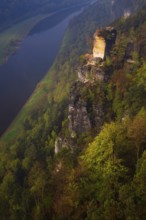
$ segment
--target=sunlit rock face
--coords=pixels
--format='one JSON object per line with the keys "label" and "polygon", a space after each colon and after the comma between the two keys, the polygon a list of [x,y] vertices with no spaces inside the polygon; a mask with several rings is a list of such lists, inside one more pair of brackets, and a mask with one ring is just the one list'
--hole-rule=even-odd
{"label": "sunlit rock face", "polygon": [[100,32],[98,29],[94,35],[93,51],[93,58],[99,58],[104,59],[105,55],[106,43],[104,37],[103,38],[100,34]]}
{"label": "sunlit rock face", "polygon": [[105,55],[109,55],[110,52],[112,47],[115,43],[117,33],[115,29],[114,28],[109,26],[110,27],[106,27],[106,28],[101,30],[97,30],[94,35],[93,50],[93,58],[99,58],[103,60],[107,56]]}

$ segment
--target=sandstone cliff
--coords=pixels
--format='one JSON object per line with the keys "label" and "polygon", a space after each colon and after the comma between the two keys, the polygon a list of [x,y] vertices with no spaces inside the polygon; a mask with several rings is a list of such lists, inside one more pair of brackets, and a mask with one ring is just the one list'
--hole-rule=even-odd
{"label": "sandstone cliff", "polygon": [[99,30],[96,31],[94,35],[93,50],[93,58],[101,58],[102,60],[105,59],[106,55],[109,55],[110,52],[113,45],[114,45],[116,38],[117,34],[116,30],[112,27],[107,27],[107,28]]}
{"label": "sandstone cliff", "polygon": [[103,90],[102,85],[107,79],[104,69],[104,63],[107,55],[109,55],[111,49],[115,42],[116,38],[116,31],[113,27],[108,27],[101,30],[97,30],[94,35],[93,48],[93,54],[85,54],[85,62],[79,65],[76,70],[78,78],[76,81],[72,83],[70,91],[69,103],[68,110],[68,130],[70,134],[68,138],[63,135],[56,140],[55,147],[55,152],[56,154],[63,148],[71,147],[72,148],[76,146],[76,138],[80,137],[89,133],[94,130],[96,134],[100,132],[101,127],[104,122],[105,111],[105,106],[104,99],[105,95]]}
{"label": "sandstone cliff", "polygon": [[106,43],[104,37],[103,37],[99,34],[101,33],[98,29],[94,35],[94,41],[93,46],[94,44],[93,49],[93,58],[99,58],[104,59],[105,55]]}

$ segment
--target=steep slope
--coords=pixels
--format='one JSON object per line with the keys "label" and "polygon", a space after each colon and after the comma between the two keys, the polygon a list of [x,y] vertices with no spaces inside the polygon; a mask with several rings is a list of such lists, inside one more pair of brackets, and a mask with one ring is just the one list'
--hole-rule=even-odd
{"label": "steep slope", "polygon": [[[78,117],[78,112],[82,114],[78,119],[77,122],[80,127],[85,129],[82,135],[80,130],[76,130],[76,135],[71,136],[71,146],[76,153],[72,155],[72,160],[75,164],[69,172],[67,167],[70,162],[69,152],[66,151],[68,145],[62,145],[63,150],[59,155],[58,165],[54,174],[56,182],[56,190],[54,207],[56,219],[103,219],[107,220],[112,219],[118,220],[135,219],[144,220],[146,217],[146,196],[145,175],[146,165],[145,161],[146,147],[146,114],[145,67],[146,63],[145,50],[146,41],[145,34],[146,23],[145,21],[146,11],[144,8],[138,14],[127,19],[121,19],[113,25],[118,31],[116,43],[111,50],[110,55],[108,55],[101,65],[101,60],[97,60],[91,68],[84,68],[83,75],[89,81],[76,82],[74,91],[71,89],[71,105],[69,108],[69,116],[74,112]],[[104,115],[104,124],[97,137],[89,145],[85,150],[83,150],[87,144],[91,139],[89,120],[87,110],[86,113],[86,123],[82,126],[85,116],[85,110],[97,103],[97,107],[102,102],[96,98],[100,95],[96,93],[97,89],[102,93],[102,100],[106,100],[108,111],[103,111],[102,117],[96,106],[96,109],[101,122]],[[95,66],[103,70],[108,77],[103,86],[100,85],[102,79],[95,79],[96,72],[90,71]],[[59,191],[60,187],[60,182],[63,178],[66,187],[62,187],[62,192]],[[84,65],[89,63],[90,56],[85,56]],[[84,94],[88,95],[91,99],[85,98]],[[83,88],[87,93],[81,94]],[[98,127],[98,122],[95,123],[94,128]],[[91,111],[92,118],[96,114]],[[69,212],[62,212],[65,208]],[[92,91],[93,81],[95,86]],[[72,101],[76,101],[73,107]],[[68,128],[72,132],[72,126]],[[74,116],[73,122],[77,121]],[[77,154],[80,156],[75,160]],[[72,109],[76,107],[76,112]],[[83,113],[82,107],[85,108]],[[69,118],[69,124],[71,119]]]}
{"label": "steep slope", "polygon": [[[127,19],[123,18],[113,24],[118,33],[116,40],[112,46],[108,44],[110,39],[106,31],[103,31],[105,41],[110,49],[103,60],[99,59],[94,59],[94,65],[90,63],[93,48],[91,47],[93,41],[91,37],[99,25],[105,26],[113,18],[108,4],[100,3],[93,7],[71,23],[60,53],[49,75],[40,85],[26,106],[27,118],[21,117],[20,122],[24,124],[14,128],[2,139],[0,149],[0,213],[2,219],[56,219],[60,220],[109,219],[136,219],[144,220],[146,215],[145,210],[145,140],[146,119],[145,84],[145,22],[146,10],[142,10],[138,14]],[[85,40],[81,40],[86,38],[90,49],[85,45]],[[79,60],[79,55],[88,52],[88,56],[82,55]],[[13,134],[19,127],[19,135]],[[99,135],[93,140],[98,133]]]}
{"label": "steep slope", "polygon": [[[12,129],[8,130],[4,136],[5,137],[15,136],[16,130],[22,130],[22,125],[27,115],[31,115],[31,112],[35,111],[35,106],[39,106],[41,102],[43,111],[47,107],[47,103],[46,99],[53,100],[58,103],[66,97],[68,97],[69,91],[70,82],[76,78],[75,68],[81,54],[89,51],[89,47],[92,51],[92,37],[95,30],[98,27],[104,26],[110,22],[112,22],[115,16],[116,12],[112,13],[110,9],[111,7],[111,0],[106,0],[104,1],[99,1],[92,6],[81,15],[72,21],[65,36],[64,41],[62,47],[54,64],[52,68],[46,76],[44,80],[39,84],[34,94],[30,100],[24,108],[24,109],[16,121],[16,124],[14,121],[14,127],[12,124]],[[120,15],[124,13],[124,9],[119,4],[119,11],[121,7]],[[41,111],[41,107],[38,107],[39,111]],[[48,104],[49,109],[50,104]],[[42,113],[39,114],[42,115]]]}
{"label": "steep slope", "polygon": [[[103,88],[105,98],[109,101],[109,105],[112,111],[104,112],[104,117],[106,116],[110,123],[104,125],[100,133],[95,139],[87,148],[78,159],[79,165],[73,169],[68,178],[68,183],[62,195],[61,200],[57,203],[59,207],[58,216],[62,216],[61,210],[66,206],[70,211],[67,216],[67,219],[137,219],[144,220],[146,217],[146,198],[145,173],[146,167],[145,163],[146,143],[146,118],[145,67],[146,59],[144,49],[146,44],[145,31],[146,25],[145,20],[146,10],[144,9],[135,16],[133,16],[126,20],[121,19],[114,25],[118,32],[118,36],[115,45],[111,51],[110,57],[107,57],[105,63],[103,63],[105,73],[110,76],[106,84],[105,91]],[[89,137],[87,134],[85,142],[85,138],[77,144],[81,146],[86,144]],[[63,164],[59,172],[68,164]],[[91,100],[94,104],[95,98]],[[89,91],[89,83],[88,88]]]}

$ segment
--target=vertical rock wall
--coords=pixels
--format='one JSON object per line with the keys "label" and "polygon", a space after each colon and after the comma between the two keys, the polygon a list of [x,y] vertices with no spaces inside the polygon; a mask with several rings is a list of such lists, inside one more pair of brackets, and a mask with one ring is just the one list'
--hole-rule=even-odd
{"label": "vertical rock wall", "polygon": [[100,36],[100,31],[97,30],[95,34],[94,35],[93,51],[93,58],[99,58],[104,59],[105,55],[106,43],[104,37]]}

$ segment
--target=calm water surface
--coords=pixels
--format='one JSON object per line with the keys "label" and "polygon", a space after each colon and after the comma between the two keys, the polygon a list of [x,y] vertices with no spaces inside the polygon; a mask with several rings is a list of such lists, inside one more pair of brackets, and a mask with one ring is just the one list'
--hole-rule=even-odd
{"label": "calm water surface", "polygon": [[50,18],[48,18],[38,24],[31,32],[28,37],[24,40],[16,54],[11,56],[8,60],[8,62],[0,66],[0,135],[2,134],[14,119],[20,110],[34,90],[37,84],[43,77],[51,66],[56,56],[60,46],[66,29],[68,25],[70,20],[75,16],[79,14],[83,9],[80,7],[60,12]]}

